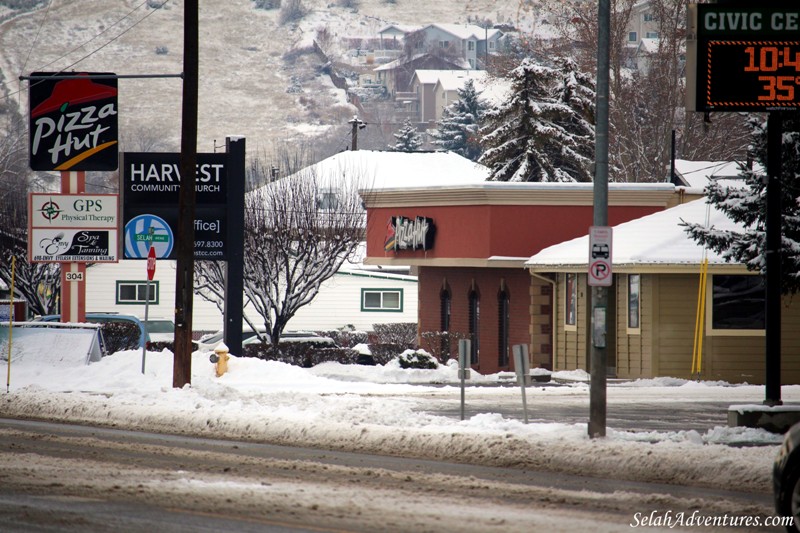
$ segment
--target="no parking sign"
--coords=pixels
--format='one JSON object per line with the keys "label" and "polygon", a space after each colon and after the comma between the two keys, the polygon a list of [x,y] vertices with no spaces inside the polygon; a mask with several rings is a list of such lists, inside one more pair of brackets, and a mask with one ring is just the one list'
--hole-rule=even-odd
{"label": "no parking sign", "polygon": [[613,278],[611,264],[612,266],[612,228],[607,226],[591,226],[589,236],[589,253],[588,286],[611,286]]}

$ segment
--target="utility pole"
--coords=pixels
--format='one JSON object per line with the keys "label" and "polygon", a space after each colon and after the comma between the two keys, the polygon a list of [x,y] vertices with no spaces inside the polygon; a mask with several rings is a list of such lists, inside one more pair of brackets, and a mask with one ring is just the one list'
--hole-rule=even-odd
{"label": "utility pole", "polygon": [[351,140],[351,151],[358,151],[358,130],[366,128],[366,123],[360,120],[357,115],[354,115],[352,119],[348,122],[352,125]]}
{"label": "utility pole", "polygon": [[179,194],[179,218],[176,242],[177,252],[175,312],[174,362],[173,371],[173,387],[180,389],[191,382],[192,326],[193,296],[195,193],[196,180],[198,101],[198,51],[199,31],[198,0],[186,0],[184,18],[184,71],[182,109],[181,149],[180,160],[181,184]]}
{"label": "utility pole", "polygon": [[783,118],[781,111],[772,111],[768,113],[767,134],[767,179],[766,188],[765,247],[766,279],[765,327],[766,344],[765,349],[765,405],[773,406],[782,404],[781,395],[781,258],[782,212],[781,204],[782,190],[782,127]]}
{"label": "utility pole", "polygon": [[[596,101],[596,133],[593,223],[594,226],[606,226],[608,218],[608,161],[609,81],[610,11],[610,0],[599,0],[598,19],[597,84]],[[606,340],[608,324],[607,316],[609,287],[603,286],[593,286],[591,290],[591,326],[590,334],[592,338],[590,353],[590,416],[588,426],[589,437],[606,437],[607,391],[607,344]]]}

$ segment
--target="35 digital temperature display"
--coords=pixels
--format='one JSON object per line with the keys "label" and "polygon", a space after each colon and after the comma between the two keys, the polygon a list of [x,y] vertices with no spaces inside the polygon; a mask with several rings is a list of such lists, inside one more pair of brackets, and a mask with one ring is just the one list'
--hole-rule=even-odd
{"label": "35 digital temperature display", "polygon": [[687,74],[687,109],[699,111],[751,111],[800,110],[800,3],[779,1],[755,6],[734,2],[719,4],[692,4],[688,5]]}
{"label": "35 digital temperature display", "polygon": [[706,58],[705,94],[702,99],[709,110],[736,109],[764,110],[768,108],[800,106],[800,41],[726,41],[710,40],[706,47]]}

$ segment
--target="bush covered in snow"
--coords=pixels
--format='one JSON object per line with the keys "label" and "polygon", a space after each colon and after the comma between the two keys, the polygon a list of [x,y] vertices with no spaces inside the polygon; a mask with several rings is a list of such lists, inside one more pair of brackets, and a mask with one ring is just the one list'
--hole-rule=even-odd
{"label": "bush covered in snow", "polygon": [[439,365],[435,358],[430,354],[423,350],[407,350],[398,356],[397,360],[401,368],[406,369],[436,369]]}

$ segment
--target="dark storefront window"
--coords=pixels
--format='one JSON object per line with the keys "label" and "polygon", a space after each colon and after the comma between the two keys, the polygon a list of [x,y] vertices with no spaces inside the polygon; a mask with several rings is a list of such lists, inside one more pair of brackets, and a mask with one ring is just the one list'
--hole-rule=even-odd
{"label": "dark storefront window", "polygon": [[499,343],[498,348],[498,363],[501,368],[509,365],[509,322],[510,318],[509,305],[509,297],[507,291],[503,290],[498,294],[498,339]]}
{"label": "dark storefront window", "polygon": [[576,326],[577,300],[577,274],[573,273],[566,273],[566,286],[565,295],[566,299],[565,324],[571,326]]}
{"label": "dark storefront window", "polygon": [[469,306],[469,333],[471,341],[471,352],[470,361],[472,365],[477,365],[479,361],[479,348],[480,338],[479,333],[480,311],[480,298],[478,292],[474,289],[469,292],[468,298]]}
{"label": "dark storefront window", "polygon": [[765,286],[762,276],[746,275],[714,275],[712,291],[712,329],[741,330],[759,330],[765,328]]}

